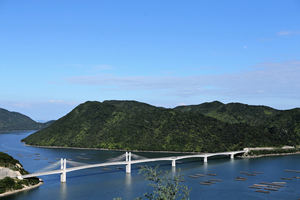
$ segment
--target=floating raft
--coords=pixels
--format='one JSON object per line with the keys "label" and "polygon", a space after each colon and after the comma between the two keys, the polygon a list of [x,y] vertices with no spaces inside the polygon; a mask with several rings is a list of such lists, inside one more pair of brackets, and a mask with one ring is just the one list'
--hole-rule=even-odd
{"label": "floating raft", "polygon": [[300,173],[300,170],[284,170],[287,172],[293,172]]}
{"label": "floating raft", "polygon": [[270,188],[275,188],[280,189],[282,187],[280,186],[270,185],[266,186]]}
{"label": "floating raft", "polygon": [[262,187],[256,186],[249,186],[249,188],[258,189],[262,189]]}
{"label": "floating raft", "polygon": [[240,181],[246,181],[248,179],[244,177],[237,177],[233,180]]}
{"label": "floating raft", "polygon": [[198,184],[203,185],[212,185],[212,183],[207,183],[201,182]]}
{"label": "floating raft", "polygon": [[242,179],[236,178],[233,180],[238,181],[246,181],[248,179]]}
{"label": "floating raft", "polygon": [[102,168],[102,170],[109,171],[112,169],[106,168]]}
{"label": "floating raft", "polygon": [[279,190],[276,188],[272,188],[266,187],[268,188],[264,188],[264,190],[277,191]]}
{"label": "floating raft", "polygon": [[264,193],[268,193],[269,195],[270,191],[262,190],[257,190],[254,192]]}
{"label": "floating raft", "polygon": [[190,175],[187,177],[194,178],[198,178],[199,176],[194,175]]}
{"label": "floating raft", "polygon": [[263,172],[261,172],[253,171],[254,174],[263,174]]}
{"label": "floating raft", "polygon": [[293,178],[300,179],[300,177],[296,176],[291,177]]}
{"label": "floating raft", "polygon": [[195,174],[195,176],[204,177],[207,175],[201,174]]}
{"label": "floating raft", "polygon": [[217,174],[209,173],[206,174],[212,176],[217,176]]}
{"label": "floating raft", "polygon": [[273,182],[273,184],[286,184],[286,182]]}
{"label": "floating raft", "polygon": [[211,185],[215,183],[216,182],[210,181],[202,181],[204,182],[200,182],[199,184],[204,185]]}
{"label": "floating raft", "polygon": [[283,177],[279,179],[288,180],[292,180],[292,178],[286,178]]}
{"label": "floating raft", "polygon": [[239,171],[239,173],[246,174],[250,172]]}
{"label": "floating raft", "polygon": [[257,176],[257,174],[252,173],[254,174],[250,173],[246,173],[246,175],[253,176]]}
{"label": "floating raft", "polygon": [[220,179],[210,179],[210,181],[221,182],[223,181]]}
{"label": "floating raft", "polygon": [[253,184],[253,186],[263,187],[267,187],[267,185],[259,184]]}
{"label": "floating raft", "polygon": [[280,184],[269,183],[265,182],[260,182],[260,184],[270,185],[277,186],[284,187],[284,185]]}

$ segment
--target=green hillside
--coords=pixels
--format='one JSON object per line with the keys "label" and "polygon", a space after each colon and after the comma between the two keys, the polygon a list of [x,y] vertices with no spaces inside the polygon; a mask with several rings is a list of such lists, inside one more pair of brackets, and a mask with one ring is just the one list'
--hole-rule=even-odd
{"label": "green hillside", "polygon": [[235,103],[223,104],[217,101],[210,103],[204,103],[199,105],[185,106],[179,106],[173,109],[178,110],[185,112],[194,112],[203,114],[207,116],[215,118],[224,122],[227,122],[231,124],[240,123],[245,123],[251,125],[260,125],[266,123],[270,120],[278,115],[284,111],[277,110],[266,106],[253,106],[239,103]]}
{"label": "green hillside", "polygon": [[53,123],[53,121],[45,122],[47,123],[42,123],[36,122],[27,116],[24,115],[16,112],[11,112],[5,109],[1,108],[0,109],[0,131],[6,131],[25,130],[38,130],[48,126],[52,123]]}
{"label": "green hillside", "polygon": [[[18,190],[23,188],[26,186],[35,185],[39,183],[39,179],[35,177],[30,178],[22,180],[20,180],[16,178],[4,177],[6,178],[0,179],[0,194],[4,193],[8,191]],[[0,152],[0,167],[3,167],[8,168],[14,171],[19,171],[22,175],[27,174],[29,174],[30,173],[23,169],[23,167],[18,160],[15,159],[11,156],[3,152]]]}
{"label": "green hillside", "polygon": [[[278,111],[264,106],[260,107],[237,104],[226,104],[230,106],[224,108],[225,105],[219,102],[207,103],[203,105],[178,107],[174,109],[168,109],[152,106],[147,104],[134,101],[104,101],[103,103],[94,101],[84,103],[78,106],[65,116],[58,120],[48,127],[37,132],[22,140],[30,145],[51,146],[76,147],[117,149],[142,150],[169,151],[212,152],[233,150],[237,150],[247,147],[293,145],[300,145],[300,109],[296,109],[285,111]],[[220,119],[207,116],[211,113],[226,113],[217,115]],[[265,113],[266,117],[260,116],[261,113]],[[204,116],[201,111],[206,113]]]}

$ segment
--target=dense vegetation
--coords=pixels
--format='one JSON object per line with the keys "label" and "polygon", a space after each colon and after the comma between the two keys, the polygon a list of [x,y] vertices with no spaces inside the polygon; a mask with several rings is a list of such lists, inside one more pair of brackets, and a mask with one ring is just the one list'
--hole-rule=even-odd
{"label": "dense vegetation", "polygon": [[[146,180],[151,181],[148,185],[153,187],[154,189],[153,193],[145,193],[143,196],[150,200],[175,200],[180,198],[182,200],[189,200],[189,194],[192,189],[185,186],[180,183],[184,181],[183,174],[178,173],[174,175],[171,175],[171,173],[166,171],[166,175],[162,176],[161,177],[162,171],[157,171],[159,165],[154,168],[146,166],[144,167],[143,167],[139,170],[139,174],[143,172],[145,177],[146,175]],[[144,198],[142,197],[138,197],[133,200],[141,200]],[[115,198],[112,200],[121,200],[121,198]]]}
{"label": "dense vegetation", "polygon": [[42,123],[36,122],[30,118],[22,114],[15,112],[11,112],[7,110],[0,108],[0,131],[6,131],[25,130],[39,130],[48,126],[52,123],[53,123],[53,121],[45,122],[47,123]]}
{"label": "dense vegetation", "polygon": [[221,121],[226,122],[231,124],[242,123],[253,125],[260,125],[265,123],[274,118],[274,117],[279,114],[283,112],[266,106],[250,106],[245,104],[237,103],[233,103],[225,104],[215,101],[211,103],[204,103],[199,105],[185,106],[179,106],[173,109],[179,110],[185,112],[193,112],[200,113],[207,116],[212,117]]}
{"label": "dense vegetation", "polygon": [[[6,191],[22,189],[24,186],[25,184],[26,186],[33,185],[39,183],[39,179],[35,177],[22,180],[14,179],[9,177],[5,177],[5,178],[0,180],[0,194],[6,192]],[[5,153],[1,152],[0,153],[0,167],[4,167],[9,168],[13,170],[18,171],[23,175],[28,173],[27,171],[23,169],[22,165],[20,164],[18,160],[17,160]]]}
{"label": "dense vegetation", "polygon": [[249,156],[254,156],[265,155],[269,155],[273,154],[271,155],[284,154],[288,154],[293,153],[300,152],[300,149],[299,148],[296,148],[292,149],[282,149],[266,150],[257,150],[251,151],[249,152]]}
{"label": "dense vegetation", "polygon": [[300,108],[282,111],[263,106],[251,106],[243,104],[223,104],[219,102],[206,103],[194,106],[182,106],[172,109],[168,109],[152,106],[147,104],[134,101],[114,101],[94,102],[89,101],[78,106],[65,116],[61,118],[48,127],[41,130],[22,140],[30,145],[49,146],[76,147],[96,148],[163,151],[215,152],[222,151],[239,150],[245,147],[281,146],[286,145],[294,146],[300,144]]}

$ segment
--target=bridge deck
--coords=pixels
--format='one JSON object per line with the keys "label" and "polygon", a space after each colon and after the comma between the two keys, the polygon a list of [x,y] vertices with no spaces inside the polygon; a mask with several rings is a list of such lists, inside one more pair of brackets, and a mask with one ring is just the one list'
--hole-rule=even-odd
{"label": "bridge deck", "polygon": [[[248,152],[245,150],[242,151],[220,152],[218,153],[205,153],[192,155],[176,156],[157,158],[153,158],[137,160],[132,160],[131,159],[130,164],[134,164],[146,162],[165,161],[173,161],[190,158],[202,158],[221,155],[233,155]],[[127,161],[120,161],[118,162],[110,162],[95,164],[81,166],[75,167],[71,167],[66,169],[65,172],[69,172],[84,169],[99,167],[103,166],[122,165],[126,165],[130,163]],[[45,172],[35,173],[20,176],[23,178],[28,178],[32,177],[39,176],[54,174],[58,174],[63,173],[63,169],[58,169],[60,170],[54,170]]]}

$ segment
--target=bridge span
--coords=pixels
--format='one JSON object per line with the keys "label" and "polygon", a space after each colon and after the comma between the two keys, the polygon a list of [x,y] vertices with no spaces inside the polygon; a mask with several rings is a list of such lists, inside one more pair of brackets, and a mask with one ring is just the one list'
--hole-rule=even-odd
{"label": "bridge span", "polygon": [[68,172],[85,169],[99,167],[107,166],[120,165],[126,165],[126,173],[131,173],[131,165],[134,164],[147,162],[164,161],[171,161],[172,163],[172,167],[176,167],[176,161],[179,160],[191,158],[203,158],[203,162],[207,163],[207,158],[210,157],[215,156],[226,155],[230,156],[232,160],[236,154],[246,153],[247,151],[248,150],[244,150],[240,151],[223,152],[215,153],[205,153],[189,155],[177,156],[164,157],[158,158],[145,158],[138,160],[131,160],[132,154],[131,152],[126,152],[125,155],[125,161],[108,162],[95,164],[89,164],[81,166],[67,168],[66,166],[67,160],[62,158],[61,159],[61,168],[57,170],[46,171],[44,172],[40,172],[24,175],[19,176],[16,178],[21,179],[33,177],[55,174],[60,174],[61,176],[61,182],[66,182],[66,173]]}

